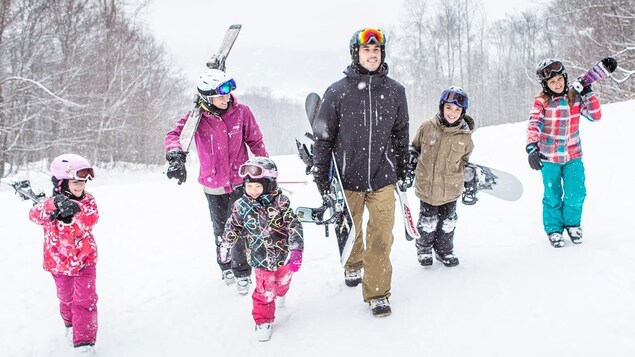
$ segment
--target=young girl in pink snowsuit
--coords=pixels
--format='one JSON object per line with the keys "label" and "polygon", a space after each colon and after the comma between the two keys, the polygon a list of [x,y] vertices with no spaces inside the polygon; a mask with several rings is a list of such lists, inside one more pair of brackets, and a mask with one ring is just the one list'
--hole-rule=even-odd
{"label": "young girl in pink snowsuit", "polygon": [[72,154],[64,154],[55,158],[51,165],[52,180],[54,184],[53,196],[34,206],[30,211],[29,219],[43,227],[44,235],[43,251],[44,255],[43,268],[52,274],[56,286],[60,313],[66,327],[67,338],[72,339],[72,343],[77,352],[88,355],[95,355],[94,347],[97,331],[97,295],[95,286],[96,276],[97,249],[91,228],[97,223],[99,215],[94,197],[85,191],[86,182],[94,177],[94,170],[83,157]]}
{"label": "young girl in pink snowsuit", "polygon": [[271,325],[275,317],[276,301],[281,305],[290,285],[292,274],[298,271],[302,263],[303,241],[302,225],[290,206],[289,198],[277,187],[276,179],[278,174],[276,165],[271,159],[264,157],[257,157],[240,166],[239,175],[244,178],[245,194],[234,203],[232,213],[226,224],[221,253],[222,260],[226,262],[231,259],[229,253],[232,246],[241,238],[247,241],[247,254],[251,266],[255,268],[256,286],[252,296],[253,302],[252,315],[256,324],[256,333],[260,342],[270,340],[272,329]]}

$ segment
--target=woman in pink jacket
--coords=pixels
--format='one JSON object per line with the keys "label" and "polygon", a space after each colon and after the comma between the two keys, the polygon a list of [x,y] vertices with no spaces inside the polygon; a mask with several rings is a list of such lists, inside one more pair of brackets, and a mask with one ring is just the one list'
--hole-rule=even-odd
{"label": "woman in pink jacket", "polygon": [[52,274],[60,302],[59,309],[66,328],[66,335],[78,352],[88,355],[95,355],[94,347],[97,331],[97,302],[98,298],[95,285],[96,277],[97,248],[91,228],[98,222],[99,214],[94,197],[85,191],[86,182],[94,177],[94,170],[82,156],[71,154],[64,154],[55,158],[51,165],[52,180],[54,184],[53,196],[34,206],[30,211],[30,219],[44,228],[44,244],[43,248],[44,258],[43,268]]}
{"label": "woman in pink jacket", "polygon": [[166,158],[170,165],[167,172],[168,178],[178,179],[179,185],[187,179],[185,164],[187,154],[179,141],[184,125],[191,115],[200,115],[200,120],[194,135],[200,166],[199,182],[202,186],[207,199],[215,237],[217,262],[222,272],[222,278],[228,286],[237,281],[238,292],[243,295],[248,294],[251,274],[251,268],[247,261],[245,244],[238,244],[232,250],[232,263],[224,263],[220,261],[220,247],[225,223],[230,215],[233,203],[244,194],[243,181],[238,173],[239,167],[249,159],[248,149],[256,156],[268,156],[260,129],[249,107],[239,103],[231,92],[236,88],[235,81],[219,69],[208,69],[201,74],[197,86],[197,107],[176,122],[176,126],[166,135],[164,143]]}

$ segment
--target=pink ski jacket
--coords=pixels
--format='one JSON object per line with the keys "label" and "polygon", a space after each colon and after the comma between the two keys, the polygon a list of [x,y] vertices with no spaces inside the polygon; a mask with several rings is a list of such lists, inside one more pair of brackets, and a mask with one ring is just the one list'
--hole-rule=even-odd
{"label": "pink ski jacket", "polygon": [[54,274],[77,275],[83,268],[97,263],[97,248],[91,228],[98,222],[99,214],[94,197],[86,192],[83,199],[77,202],[81,211],[75,215],[73,220],[69,225],[55,219],[50,221],[50,216],[56,209],[53,198],[51,197],[33,207],[30,211],[29,217],[31,221],[43,227],[44,234],[43,253],[44,258],[43,263],[43,269]]}
{"label": "pink ski jacket", "polygon": [[[224,188],[226,193],[233,192],[233,186],[241,184],[243,181],[238,174],[239,167],[249,159],[247,148],[256,156],[268,156],[263,140],[263,136],[257,123],[249,107],[238,103],[236,99],[232,94],[232,104],[220,118],[204,110],[194,137],[200,162],[199,184],[211,188]],[[166,135],[164,142],[165,152],[176,149],[182,150],[179,141],[179,137],[185,123],[191,112],[188,112],[184,117],[177,121],[175,128]]]}

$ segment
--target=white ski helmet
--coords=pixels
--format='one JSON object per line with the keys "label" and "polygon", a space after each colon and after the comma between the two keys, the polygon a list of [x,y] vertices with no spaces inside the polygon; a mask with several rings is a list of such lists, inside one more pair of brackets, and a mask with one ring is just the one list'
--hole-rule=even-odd
{"label": "white ski helmet", "polygon": [[197,90],[200,96],[205,102],[207,105],[211,105],[211,98],[226,95],[237,88],[235,81],[224,72],[218,69],[207,69],[200,74],[197,86]]}
{"label": "white ski helmet", "polygon": [[51,174],[58,180],[91,180],[95,177],[94,170],[87,160],[81,156],[74,154],[62,154],[53,159],[50,168]]}

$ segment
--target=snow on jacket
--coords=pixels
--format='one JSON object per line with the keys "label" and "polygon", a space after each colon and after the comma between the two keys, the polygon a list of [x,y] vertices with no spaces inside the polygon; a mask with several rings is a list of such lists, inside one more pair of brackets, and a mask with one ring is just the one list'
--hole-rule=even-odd
{"label": "snow on jacket", "polygon": [[314,174],[318,180],[326,183],[330,168],[332,151],[334,153],[344,189],[361,192],[366,191],[375,191],[390,184],[396,183],[397,179],[405,176],[408,148],[409,120],[407,103],[404,86],[388,77],[388,65],[383,64],[379,69],[379,73],[374,75],[360,74],[351,65],[346,69],[344,78],[332,84],[326,91],[317,117],[312,129],[316,140],[314,148]]}
{"label": "snow on jacket", "polygon": [[[207,111],[202,111],[200,122],[194,136],[200,164],[199,183],[210,188],[224,188],[226,193],[233,192],[233,186],[241,184],[243,180],[238,176],[239,167],[249,159],[247,146],[255,156],[268,156],[263,140],[263,135],[249,107],[241,104],[232,96],[231,105],[225,113],[218,117]],[[182,150],[179,141],[179,137],[187,119],[192,112],[188,112],[184,117],[177,121],[175,128],[167,133],[164,142],[165,152],[176,149]]]}
{"label": "snow on jacket", "polygon": [[43,253],[44,257],[43,264],[44,270],[57,274],[62,274],[72,276],[78,274],[83,268],[97,263],[97,248],[92,229],[99,219],[99,215],[95,199],[91,194],[85,193],[83,199],[76,201],[80,209],[69,225],[55,219],[51,221],[50,216],[56,209],[53,196],[33,207],[30,211],[29,217],[31,221],[42,226],[44,233]]}
{"label": "snow on jacket", "polygon": [[257,200],[245,194],[234,203],[231,215],[226,223],[223,239],[233,245],[240,239],[246,239],[248,245],[247,256],[251,266],[258,268],[274,271],[287,263],[288,255],[291,250],[303,250],[303,227],[290,206],[289,198],[278,189],[274,193],[261,195]]}
{"label": "snow on jacket", "polygon": [[546,157],[548,162],[559,163],[565,163],[571,160],[582,157],[582,151],[579,130],[580,114],[592,121],[597,121],[601,119],[601,113],[600,104],[596,96],[592,92],[583,96],[577,93],[575,94],[573,106],[569,106],[566,95],[553,97],[545,103],[545,97],[536,97],[529,118],[527,133],[527,144],[537,142],[540,150]]}
{"label": "snow on jacket", "polygon": [[463,124],[449,127],[442,124],[438,113],[431,119],[422,123],[412,141],[412,145],[419,149],[420,153],[415,172],[415,194],[422,201],[434,206],[439,206],[458,199],[464,190],[464,166],[467,162],[474,146],[471,136],[474,128],[474,120],[466,114],[462,120]]}

